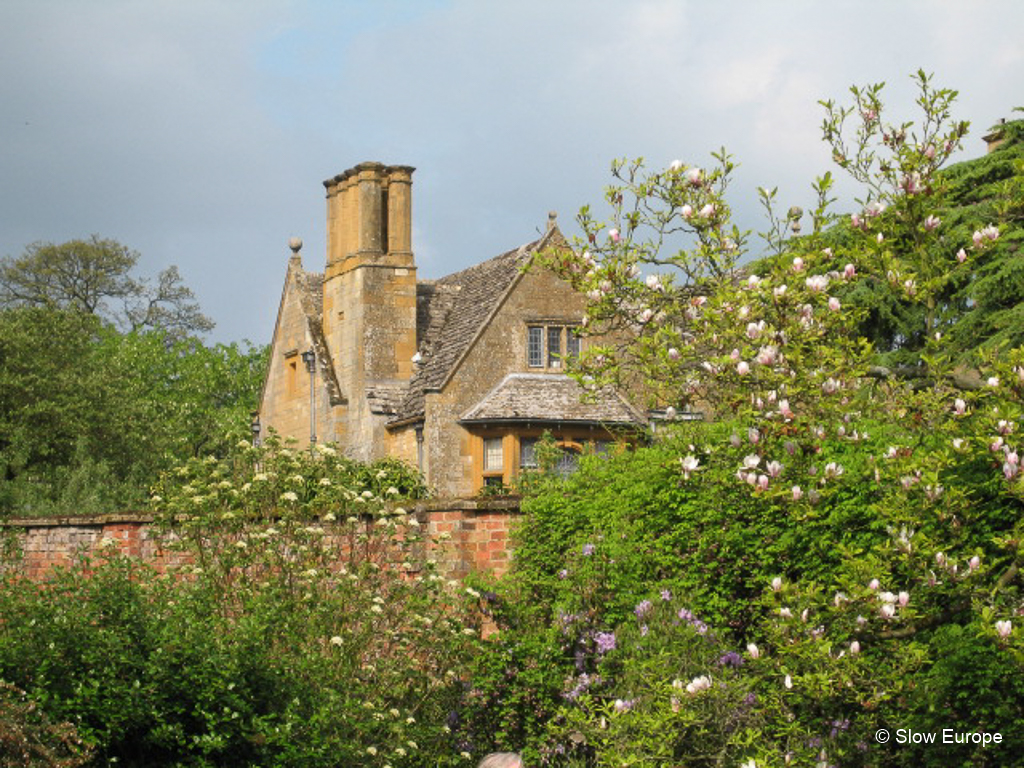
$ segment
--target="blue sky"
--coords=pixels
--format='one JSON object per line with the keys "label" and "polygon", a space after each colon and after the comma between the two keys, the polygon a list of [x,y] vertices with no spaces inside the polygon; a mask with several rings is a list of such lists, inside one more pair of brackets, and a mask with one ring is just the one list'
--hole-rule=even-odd
{"label": "blue sky", "polygon": [[913,118],[911,74],[921,67],[961,94],[955,115],[973,123],[961,160],[982,154],[984,130],[1024,102],[1024,2],[994,1],[802,0],[495,2],[358,2],[167,0],[6,0],[0,7],[0,256],[16,256],[33,240],[57,242],[94,233],[117,239],[141,253],[140,271],[151,275],[174,263],[217,325],[210,340],[269,342],[292,235],[303,237],[306,268],[322,269],[325,234],[322,180],[364,160],[414,165],[414,246],[421,277],[439,277],[533,239],[553,208],[566,235],[575,233],[574,212],[589,202],[599,212],[612,158],[644,156],[655,167],[677,159],[700,165],[724,145],[740,163],[730,197],[741,227],[763,229],[755,188],[778,186],[783,206],[810,204],[809,183],[831,165],[820,136],[821,98],[847,99],[849,85],[884,81],[893,119]]}

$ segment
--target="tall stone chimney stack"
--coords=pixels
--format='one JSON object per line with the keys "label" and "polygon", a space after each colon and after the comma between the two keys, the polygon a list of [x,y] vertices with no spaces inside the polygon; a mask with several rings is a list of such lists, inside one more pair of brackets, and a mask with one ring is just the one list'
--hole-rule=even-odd
{"label": "tall stone chimney stack", "polygon": [[341,388],[350,403],[344,420],[347,434],[336,437],[351,446],[385,445],[385,440],[372,440],[373,430],[383,430],[384,417],[371,411],[366,393],[404,386],[412,376],[412,358],[416,351],[416,271],[411,241],[412,167],[364,162],[324,182],[327,200],[327,255],[323,289],[323,326]]}

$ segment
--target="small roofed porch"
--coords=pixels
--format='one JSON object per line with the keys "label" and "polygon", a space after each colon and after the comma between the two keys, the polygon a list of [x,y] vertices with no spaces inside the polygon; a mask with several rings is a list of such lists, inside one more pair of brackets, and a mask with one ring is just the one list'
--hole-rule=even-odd
{"label": "small roofed porch", "polygon": [[574,471],[582,454],[589,451],[602,453],[617,445],[634,443],[646,427],[646,419],[618,393],[610,389],[588,394],[578,382],[563,374],[513,373],[508,375],[478,403],[466,412],[457,423],[469,433],[473,470],[473,488],[476,493],[499,492],[513,486],[524,472],[539,468],[538,446],[545,433],[550,434],[561,452],[554,470],[567,475]]}

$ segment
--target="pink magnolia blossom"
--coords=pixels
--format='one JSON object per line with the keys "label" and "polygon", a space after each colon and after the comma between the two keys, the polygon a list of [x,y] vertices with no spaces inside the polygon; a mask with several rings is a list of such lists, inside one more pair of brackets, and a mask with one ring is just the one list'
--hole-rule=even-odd
{"label": "pink magnolia blossom", "polygon": [[849,263],[845,265],[843,274],[846,279],[852,279],[856,274],[856,269],[855,264]]}
{"label": "pink magnolia blossom", "polygon": [[768,489],[770,481],[767,475],[762,474],[757,476],[757,485],[758,489],[763,491]]}
{"label": "pink magnolia blossom", "polygon": [[773,296],[777,299],[782,298],[785,294],[787,290],[787,286],[784,284],[773,289]]}
{"label": "pink magnolia blossom", "polygon": [[779,462],[775,460],[771,460],[766,466],[766,470],[771,478],[777,478],[781,473],[783,469],[783,465]]}
{"label": "pink magnolia blossom", "polygon": [[791,490],[792,496],[794,501],[799,501],[803,496],[803,491],[799,485],[794,485]]}
{"label": "pink magnolia blossom", "polygon": [[779,611],[780,617],[786,619],[791,619],[793,616],[792,611],[787,607],[782,607]]}
{"label": "pink magnolia blossom", "polygon": [[898,602],[901,607],[905,607],[909,604],[910,598],[908,591],[900,591],[898,595]]}
{"label": "pink magnolia blossom", "polygon": [[993,376],[986,379],[986,385],[991,388],[996,388],[1000,385],[1000,381],[998,377]]}
{"label": "pink magnolia blossom", "polygon": [[913,195],[919,193],[922,189],[922,182],[920,173],[914,172],[904,177],[901,183],[903,190],[909,195]]}
{"label": "pink magnolia blossom", "polygon": [[684,204],[681,209],[681,213],[683,217],[688,219],[692,217],[693,213],[693,209],[691,205],[687,204]]}
{"label": "pink magnolia blossom", "polygon": [[786,689],[792,689],[793,685],[791,676],[788,673],[784,678],[784,685]]}
{"label": "pink magnolia blossom", "polygon": [[749,428],[748,431],[748,440],[753,444],[757,444],[760,439],[760,432],[755,428]]}
{"label": "pink magnolia blossom", "polygon": [[708,219],[712,217],[715,213],[715,207],[712,203],[708,203],[700,210],[699,215],[701,218]]}
{"label": "pink magnolia blossom", "polygon": [[618,229],[613,229],[608,230],[608,235],[611,240],[617,244],[620,240],[620,234]]}
{"label": "pink magnolia blossom", "polygon": [[817,275],[806,278],[806,287],[813,292],[818,293],[823,291],[827,288],[829,280],[827,276],[823,275]]}
{"label": "pink magnolia blossom", "polygon": [[1012,623],[1008,620],[995,621],[995,629],[1000,638],[1005,639],[1012,633]]}
{"label": "pink magnolia blossom", "polygon": [[838,298],[834,297],[830,297],[828,301],[828,306],[830,310],[834,312],[838,312],[841,308],[841,304]]}
{"label": "pink magnolia blossom", "polygon": [[956,255],[957,261],[960,263],[964,263],[967,258],[967,254],[964,248],[960,248]]}
{"label": "pink magnolia blossom", "polygon": [[882,617],[887,620],[894,618],[896,613],[896,609],[894,605],[890,603],[885,603],[880,606],[879,612]]}
{"label": "pink magnolia blossom", "polygon": [[680,459],[681,470],[685,479],[689,479],[691,474],[699,469],[699,459],[692,455],[689,455]]}
{"label": "pink magnolia blossom", "polygon": [[702,169],[695,167],[687,170],[684,175],[691,185],[698,186],[702,183]]}
{"label": "pink magnolia blossom", "polygon": [[858,214],[855,213],[851,215],[851,225],[856,229],[862,227],[862,220]]}
{"label": "pink magnolia blossom", "polygon": [[794,258],[792,264],[792,268],[794,272],[801,272],[804,268],[804,260],[799,256]]}
{"label": "pink magnolia blossom", "polygon": [[747,650],[751,658],[757,660],[760,656],[760,652],[758,647],[755,643],[751,643],[747,645]]}
{"label": "pink magnolia blossom", "polygon": [[762,365],[771,365],[776,362],[778,355],[778,348],[773,345],[766,345],[759,350],[755,360]]}
{"label": "pink magnolia blossom", "polygon": [[883,243],[885,238],[883,233],[879,232],[876,237],[876,240],[878,244],[879,244]]}
{"label": "pink magnolia blossom", "polygon": [[981,559],[977,554],[970,559],[968,564],[969,570],[973,572],[979,568],[981,563]]}
{"label": "pink magnolia blossom", "polygon": [[874,578],[868,583],[868,588],[872,590],[878,590],[880,587],[880,583],[878,579]]}
{"label": "pink magnolia blossom", "polygon": [[856,639],[850,643],[850,651],[851,655],[856,655],[860,653],[861,649],[860,643]]}
{"label": "pink magnolia blossom", "polygon": [[741,361],[736,365],[736,370],[739,375],[744,376],[750,372],[750,368],[749,364],[745,361]]}
{"label": "pink magnolia blossom", "polygon": [[925,231],[932,231],[938,228],[942,221],[937,217],[933,215],[929,215],[925,220],[923,224]]}
{"label": "pink magnolia blossom", "polygon": [[780,575],[772,578],[771,587],[774,592],[778,592],[781,591],[783,585],[783,581]]}
{"label": "pink magnolia blossom", "polygon": [[655,275],[648,275],[645,281],[647,287],[652,290],[661,290],[661,283],[659,278]]}
{"label": "pink magnolia blossom", "polygon": [[781,416],[786,419],[793,419],[795,416],[794,412],[791,409],[789,403],[787,399],[784,399],[779,402],[779,412]]}
{"label": "pink magnolia blossom", "polygon": [[960,416],[965,415],[966,411],[966,403],[962,398],[957,398],[954,402],[954,411],[956,415]]}
{"label": "pink magnolia blossom", "polygon": [[710,677],[702,675],[693,679],[691,682],[686,685],[686,691],[692,695],[699,693],[711,687],[712,681]]}

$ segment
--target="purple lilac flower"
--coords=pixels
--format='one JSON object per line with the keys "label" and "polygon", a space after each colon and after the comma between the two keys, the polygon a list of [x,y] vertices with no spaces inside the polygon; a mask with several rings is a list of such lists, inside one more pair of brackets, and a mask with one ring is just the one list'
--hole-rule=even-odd
{"label": "purple lilac flower", "polygon": [[599,654],[605,654],[616,648],[616,639],[614,633],[597,632],[594,637],[596,645],[596,648]]}
{"label": "purple lilac flower", "polygon": [[565,569],[561,569],[558,574],[559,578],[563,580],[567,578],[568,576],[568,571]]}
{"label": "purple lilac flower", "polygon": [[667,589],[663,589],[660,593],[661,599],[666,602],[671,601],[672,597],[671,591]]}
{"label": "purple lilac flower", "polygon": [[593,555],[596,550],[595,544],[588,543],[583,546],[582,551],[583,556],[589,556]]}
{"label": "purple lilac flower", "polygon": [[635,606],[634,612],[638,619],[641,619],[649,613],[654,608],[650,601],[645,599]]}
{"label": "purple lilac flower", "polygon": [[615,711],[620,712],[626,712],[630,710],[634,705],[635,701],[630,699],[625,700],[621,699],[617,699],[614,703],[614,707]]}
{"label": "purple lilac flower", "polygon": [[648,625],[644,624],[646,625],[642,625],[640,629],[640,633],[642,637],[646,637],[649,631]]}
{"label": "purple lilac flower", "polygon": [[743,657],[734,651],[728,651],[719,658],[718,663],[721,666],[741,667],[744,662]]}
{"label": "purple lilac flower", "polygon": [[579,676],[579,677],[574,687],[569,691],[564,694],[565,698],[569,700],[574,700],[590,686],[592,681],[588,674],[584,673]]}

